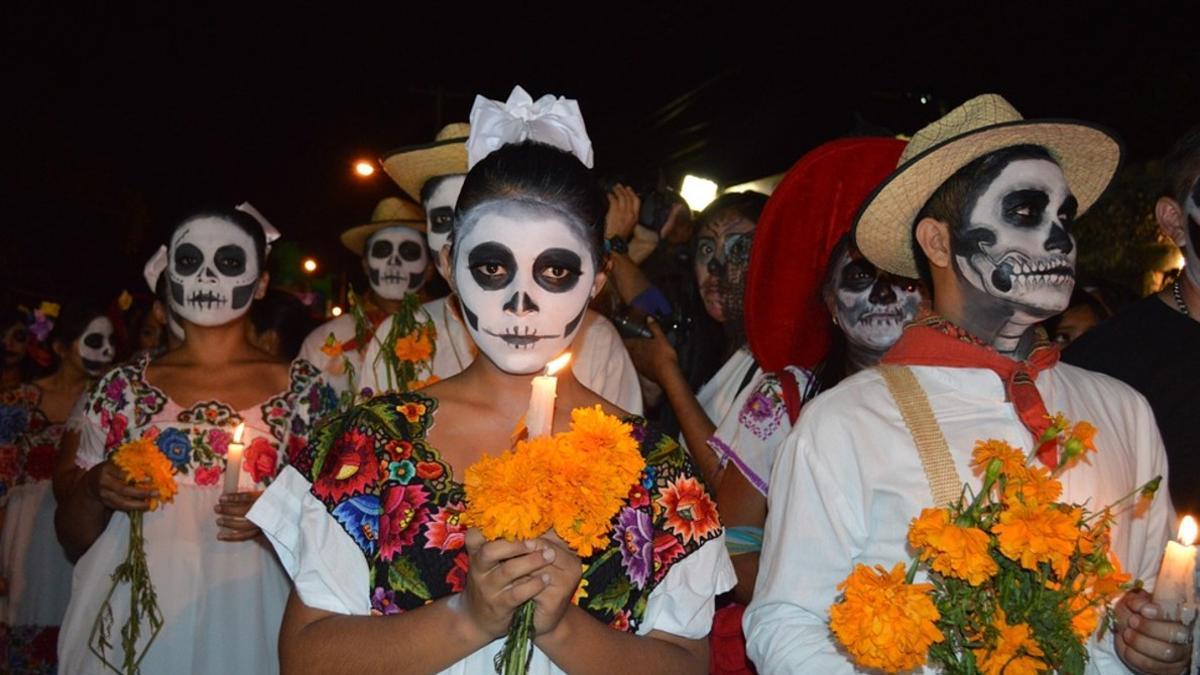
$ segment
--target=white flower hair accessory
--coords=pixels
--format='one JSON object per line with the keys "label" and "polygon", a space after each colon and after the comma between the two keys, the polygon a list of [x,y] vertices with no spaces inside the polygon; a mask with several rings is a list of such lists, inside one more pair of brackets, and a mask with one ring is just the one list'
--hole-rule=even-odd
{"label": "white flower hair accessory", "polygon": [[466,145],[469,168],[503,145],[531,140],[548,144],[572,153],[588,168],[593,167],[593,151],[577,101],[547,94],[536,101],[520,85],[514,87],[507,101],[503,103],[480,96],[476,97],[469,117],[471,130]]}
{"label": "white flower hair accessory", "polygon": [[[143,270],[143,277],[152,292],[156,291],[158,280],[168,265],[168,247],[164,244],[159,247],[145,264]],[[263,231],[266,244],[265,254],[269,255],[272,243],[281,238],[281,233],[259,212],[248,202],[243,202],[234,208],[249,215],[258,222]]]}

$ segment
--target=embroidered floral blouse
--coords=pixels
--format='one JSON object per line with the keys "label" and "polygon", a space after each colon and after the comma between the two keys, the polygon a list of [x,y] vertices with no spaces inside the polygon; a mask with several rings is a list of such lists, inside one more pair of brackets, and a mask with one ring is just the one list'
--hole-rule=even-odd
{"label": "embroidered floral blouse", "polygon": [[66,428],[66,424],[51,422],[40,409],[41,391],[36,385],[25,384],[0,392],[0,507],[6,501],[9,491],[16,486],[51,479],[56,459],[59,442]]}

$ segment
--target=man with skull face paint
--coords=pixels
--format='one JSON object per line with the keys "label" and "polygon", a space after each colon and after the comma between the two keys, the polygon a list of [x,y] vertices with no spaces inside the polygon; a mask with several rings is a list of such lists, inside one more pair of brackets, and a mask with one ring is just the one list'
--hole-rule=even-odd
{"label": "man with skull face paint", "polygon": [[1161,231],[1183,250],[1186,267],[1176,281],[1158,294],[1131,305],[1109,321],[1088,332],[1066,350],[1063,359],[1078,366],[1103,372],[1126,382],[1148,398],[1163,438],[1171,468],[1171,495],[1180,513],[1200,513],[1200,434],[1196,434],[1195,421],[1200,415],[1200,296],[1200,127],[1196,127],[1181,138],[1163,162],[1166,184],[1154,210]]}
{"label": "man with skull face paint", "polygon": [[[423,234],[425,225],[420,208],[410,201],[396,197],[387,197],[376,206],[370,223],[353,227],[342,233],[341,241],[350,250],[361,257],[370,288],[360,299],[359,305],[323,324],[310,333],[301,347],[300,358],[320,364],[326,379],[340,392],[356,395],[364,388],[380,391],[394,388],[407,389],[415,382],[405,380],[393,371],[392,347],[399,335],[392,335],[393,323],[387,320],[399,312],[407,318],[403,325],[426,323],[428,319],[418,308],[417,294],[426,281],[429,258]],[[415,367],[417,382],[430,376],[427,368]]]}
{"label": "man with skull face paint", "polygon": [[[452,274],[449,259],[441,257],[440,252],[449,245],[456,204],[468,170],[467,143],[471,128],[470,124],[456,123],[445,126],[437,135],[433,143],[401,148],[390,153],[382,160],[385,172],[408,194],[419,198],[424,209],[430,251],[441,275],[448,280]],[[615,329],[609,321],[590,308],[583,315],[572,350],[574,373],[585,386],[626,410],[637,413],[642,412],[642,396],[635,369]],[[427,303],[422,307],[434,325],[436,340],[433,361],[433,376],[438,379],[446,379],[463,371],[476,357],[478,348],[474,341],[474,335],[464,319],[459,296],[453,293]],[[380,346],[372,343],[365,357],[368,364],[375,359]],[[386,322],[379,330],[386,331],[390,325]]]}
{"label": "man with skull face paint", "polygon": [[[1098,453],[1063,473],[1063,502],[1107,506],[1168,469],[1150,407],[1133,389],[1111,378],[1057,362],[1057,352],[1035,324],[1065,307],[1073,284],[1075,250],[1070,221],[1099,198],[1119,164],[1120,145],[1109,133],[1090,124],[1068,120],[1025,120],[1000,96],[984,95],[967,102],[914,135],[895,170],[866,202],[855,221],[855,240],[866,258],[885,271],[911,277],[920,271],[932,281],[933,314],[907,327],[880,367],[856,374],[809,403],[778,457],[771,476],[765,537],[754,598],[745,617],[749,653],[762,672],[854,673],[850,658],[836,647],[828,628],[828,610],[854,565],[908,559],[904,532],[922,509],[957,497],[961,480],[979,486],[969,466],[976,441],[999,438],[1018,448],[1034,448],[1051,411],[1096,425]],[[1127,666],[1152,673],[1180,673],[1186,665],[1185,626],[1157,619],[1144,592],[1129,592],[1117,604],[1119,631],[1091,638],[1089,672],[1124,673]],[[1168,494],[1160,490],[1143,510],[1116,512],[1111,547],[1123,569],[1153,585],[1173,516]],[[921,405],[930,413],[921,418],[941,433],[941,447],[916,438],[904,422]],[[944,489],[926,477],[926,462],[952,474]],[[1034,460],[1056,466],[1056,448]]]}
{"label": "man with skull face paint", "polygon": [[[618,659],[633,671],[702,672],[714,595],[731,585],[732,578],[714,508],[678,447],[583,386],[568,368],[558,373],[554,431],[565,430],[572,409],[595,405],[632,423],[647,461],[646,475],[663,485],[685,482],[698,491],[686,517],[695,537],[683,541],[661,522],[670,508],[640,499],[649,477],[632,486],[630,512],[646,513],[646,531],[661,549],[673,552],[654,559],[654,572],[630,581],[617,553],[624,539],[615,535],[607,548],[582,561],[551,534],[525,541],[485,541],[480,531],[457,526],[463,496],[454,479],[485,453],[509,447],[529,401],[530,383],[578,334],[586,306],[606,280],[601,236],[606,200],[581,157],[590,158],[590,143],[571,142],[572,154],[541,142],[501,139],[470,170],[459,201],[453,242],[442,254],[480,356],[461,373],[417,392],[379,396],[334,422],[338,433],[312,447],[313,467],[305,477],[289,468],[251,511],[294,576],[296,587],[279,640],[284,667],[302,665],[314,672],[363,672],[381,669],[400,653],[414,672],[491,673],[514,609],[528,598],[536,603],[530,673],[607,673]],[[602,597],[610,586],[628,591],[619,610],[590,601],[572,605],[583,564],[598,560],[606,556],[589,578],[588,597]],[[356,505],[359,494],[381,494],[380,538],[364,538]],[[403,498],[396,480],[375,469],[383,461],[392,475],[392,452],[418,461],[417,475],[404,478]],[[519,140],[561,129],[537,115],[513,126]],[[573,102],[547,97],[538,102],[576,120]],[[369,417],[396,418],[383,436],[370,429]],[[679,462],[673,469],[649,454],[656,446]],[[580,119],[569,132],[573,141],[586,141]],[[404,580],[384,569],[410,569],[416,581]]]}
{"label": "man with skull face paint", "polygon": [[61,438],[68,427],[65,420],[88,384],[110,366],[114,356],[113,325],[94,302],[78,301],[67,303],[58,316],[47,339],[56,360],[52,372],[32,382],[0,392],[0,578],[4,591],[0,596],[0,623],[7,628],[7,649],[1,666],[22,672],[51,672],[55,661],[45,662],[36,645],[53,639],[65,612],[71,589],[71,565],[52,533],[55,502],[50,485]]}
{"label": "man with skull face paint", "polygon": [[[273,647],[289,585],[276,557],[257,540],[261,532],[244,515],[283,466],[306,446],[308,434],[321,416],[336,407],[337,397],[312,364],[299,360],[290,365],[256,349],[247,339],[247,311],[266,288],[267,225],[249,210],[217,208],[186,216],[170,233],[164,273],[170,305],[185,333],[185,341],[156,360],[144,355],[103,375],[78,402],[63,438],[54,484],[58,505],[54,521],[63,549],[75,559],[74,585],[57,643],[62,672],[101,672],[103,664],[91,650],[93,624],[101,608],[114,569],[128,554],[130,513],[141,512],[146,559],[165,621],[149,649],[145,630],[137,642],[143,672],[231,673],[236,672],[278,673],[278,659]],[[124,444],[149,439],[176,470],[174,501],[150,512],[151,489],[130,483],[111,458]],[[244,425],[242,461],[231,493],[223,491],[231,443],[238,425]],[[114,625],[122,624],[129,611],[128,596],[119,593],[111,597]],[[119,661],[124,647],[115,639],[107,660]]]}

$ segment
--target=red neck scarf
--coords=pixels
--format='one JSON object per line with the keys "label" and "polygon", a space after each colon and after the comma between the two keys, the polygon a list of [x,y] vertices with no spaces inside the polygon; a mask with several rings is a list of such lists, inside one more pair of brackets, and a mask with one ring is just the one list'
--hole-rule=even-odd
{"label": "red neck scarf", "polygon": [[[1059,349],[1047,340],[1039,330],[1034,347],[1026,361],[1017,361],[1002,355],[992,347],[940,316],[929,316],[908,326],[898,341],[880,360],[884,364],[973,368],[987,368],[996,373],[1004,383],[1007,400],[1014,405],[1020,419],[1038,442],[1049,427],[1049,415],[1041,396],[1034,383],[1039,373],[1056,365],[1060,357]],[[1057,465],[1057,442],[1052,440],[1038,447],[1037,458],[1050,469]]]}

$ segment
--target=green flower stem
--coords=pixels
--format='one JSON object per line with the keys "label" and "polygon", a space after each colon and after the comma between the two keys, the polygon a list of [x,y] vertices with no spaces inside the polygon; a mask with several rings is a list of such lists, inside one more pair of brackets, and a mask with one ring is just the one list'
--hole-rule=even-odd
{"label": "green flower stem", "polygon": [[602,567],[619,549],[609,549],[603,554],[589,565],[586,571],[583,572],[582,577],[583,579],[587,579],[592,573]]}
{"label": "green flower stem", "polygon": [[498,654],[494,665],[498,675],[525,675],[531,662],[533,646],[531,641],[535,638],[534,619],[535,601],[531,599],[522,604],[514,614],[502,651]]}
{"label": "green flower stem", "polygon": [[[129,541],[125,560],[117,566],[112,575],[112,583],[94,622],[89,641],[89,648],[101,661],[103,665],[119,675],[135,675],[140,672],[140,664],[162,628],[163,617],[158,607],[155,589],[151,580],[145,553],[145,542],[143,534],[143,512],[133,512],[128,514],[130,522]],[[104,653],[111,647],[113,616],[111,600],[121,582],[130,583],[130,613],[120,630],[123,655],[120,669],[109,661]],[[137,642],[141,634],[141,622],[144,615],[151,630],[150,637],[141,653],[137,653]]]}
{"label": "green flower stem", "polygon": [[1120,513],[1118,507],[1124,508],[1131,505],[1123,504],[1126,502],[1143,495],[1151,496],[1157,492],[1163,477],[1159,475],[1134,489],[1134,490],[1109,505],[1106,509],[1102,509],[1090,515],[1084,522],[1089,522],[1098,516],[1108,512],[1111,516]]}

